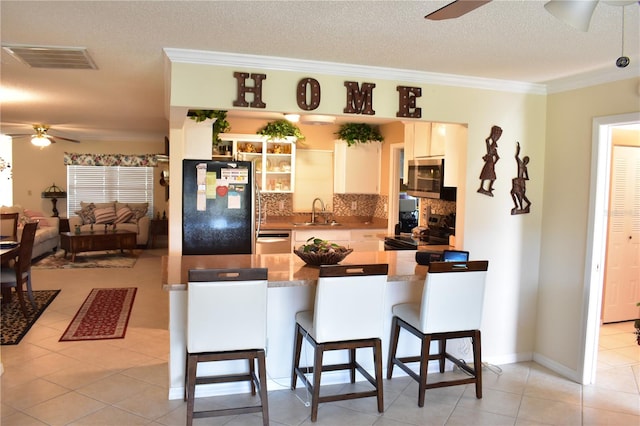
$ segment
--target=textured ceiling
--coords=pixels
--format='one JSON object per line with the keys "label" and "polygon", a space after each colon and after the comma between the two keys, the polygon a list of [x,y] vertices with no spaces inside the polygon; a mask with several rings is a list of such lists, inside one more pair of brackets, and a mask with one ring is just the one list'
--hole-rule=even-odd
{"label": "textured ceiling", "polygon": [[[545,1],[494,1],[456,20],[428,21],[423,16],[449,3],[445,1],[145,1],[4,1],[0,2],[0,37],[3,44],[26,44],[64,46],[86,46],[99,70],[58,70],[29,68],[3,51],[0,80],[2,89],[1,131],[5,133],[27,132],[31,123],[45,122],[52,125],[51,133],[86,140],[161,140],[168,132],[168,123],[164,113],[164,92],[163,48],[177,48],[240,53],[365,65],[535,83],[553,82],[584,73],[612,78],[640,76],[639,7],[635,4],[624,8],[599,2],[588,32],[581,32],[557,20],[543,9]],[[625,54],[631,58],[631,65],[625,69],[615,68],[615,60],[621,53],[623,8],[625,12]],[[4,93],[9,89],[22,91],[31,97],[18,101],[8,100]]]}

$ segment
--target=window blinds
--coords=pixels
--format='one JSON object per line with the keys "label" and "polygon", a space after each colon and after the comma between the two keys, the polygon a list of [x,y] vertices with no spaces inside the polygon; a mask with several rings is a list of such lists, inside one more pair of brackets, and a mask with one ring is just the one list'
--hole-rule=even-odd
{"label": "window blinds", "polygon": [[146,215],[152,217],[154,212],[153,199],[154,186],[153,177],[153,167],[89,166],[74,166],[68,165],[67,170],[67,214],[71,215],[76,211],[80,210],[80,202],[92,202],[96,203],[117,201],[123,203],[136,203],[149,202],[149,207]]}

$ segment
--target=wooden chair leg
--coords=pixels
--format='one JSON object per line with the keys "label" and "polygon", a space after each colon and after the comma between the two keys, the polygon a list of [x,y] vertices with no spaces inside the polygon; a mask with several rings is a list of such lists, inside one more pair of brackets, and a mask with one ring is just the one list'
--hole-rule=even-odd
{"label": "wooden chair leg", "polygon": [[438,351],[439,369],[440,373],[444,373],[445,369],[446,353],[446,346],[447,340],[444,338],[439,340],[439,353]]}
{"label": "wooden chair leg", "polygon": [[21,310],[24,316],[24,317],[28,319],[29,317],[26,307],[22,286],[22,281],[18,281],[16,287],[16,292],[19,302]]}
{"label": "wooden chair leg", "polygon": [[482,373],[481,350],[481,334],[480,330],[475,330],[474,335],[472,339],[473,355],[474,359],[474,366],[476,378],[475,385],[476,393],[476,397],[481,400],[482,396]]}
{"label": "wooden chair leg", "polygon": [[185,362],[184,379],[184,386],[183,401],[187,401],[188,399],[188,386],[189,380],[188,382],[189,366],[189,354],[190,353],[186,352]]}
{"label": "wooden chair leg", "polygon": [[373,352],[374,361],[375,369],[376,389],[377,393],[377,400],[378,412],[380,413],[384,412],[383,388],[382,377],[382,355],[381,340],[376,338],[375,346]]}
{"label": "wooden chair leg", "polygon": [[399,326],[397,317],[394,316],[392,320],[391,329],[391,333],[389,349],[387,368],[387,379],[391,379],[394,365],[394,359],[396,355],[397,348],[399,335],[400,331],[400,326]]}
{"label": "wooden chair leg", "polygon": [[188,363],[187,372],[187,381],[186,386],[188,386],[187,395],[187,426],[192,426],[193,422],[194,411],[195,403],[195,392],[196,378],[197,362],[198,358],[197,355],[193,355],[189,354],[187,358],[187,365]]}
{"label": "wooden chair leg", "polygon": [[427,379],[428,365],[430,352],[431,336],[429,335],[424,335],[421,340],[421,349],[420,372],[419,376],[420,380],[419,383],[418,406],[422,407],[424,406],[425,394]]}
{"label": "wooden chair leg", "polygon": [[353,348],[348,350],[349,354],[350,376],[350,382],[355,384],[355,380],[356,374],[355,375],[356,369],[355,365],[356,363],[356,349]]}
{"label": "wooden chair leg", "polygon": [[257,357],[258,361],[259,387],[260,396],[262,408],[263,426],[269,426],[268,394],[267,390],[266,371],[265,354],[262,350],[258,352]]}
{"label": "wooden chair leg", "polygon": [[31,271],[29,271],[27,275],[27,279],[26,284],[27,282],[27,291],[28,297],[30,301],[34,311],[35,312],[37,308],[33,294],[31,279]]}
{"label": "wooden chair leg", "polygon": [[311,417],[311,421],[314,422],[317,420],[320,392],[321,377],[322,371],[322,365],[324,349],[324,344],[318,344],[315,349],[314,360],[313,382],[312,397]]}
{"label": "wooden chair leg", "polygon": [[252,379],[250,381],[251,391],[251,395],[255,396],[256,394],[256,385],[254,380],[253,379],[253,377],[257,377],[255,375],[255,362],[253,357],[247,359],[248,363],[249,375]]}
{"label": "wooden chair leg", "polygon": [[303,335],[300,326],[296,322],[295,331],[295,339],[293,359],[293,365],[291,375],[291,389],[294,390],[296,389],[297,381],[297,377],[296,368],[298,368],[300,363],[301,350],[303,339]]}

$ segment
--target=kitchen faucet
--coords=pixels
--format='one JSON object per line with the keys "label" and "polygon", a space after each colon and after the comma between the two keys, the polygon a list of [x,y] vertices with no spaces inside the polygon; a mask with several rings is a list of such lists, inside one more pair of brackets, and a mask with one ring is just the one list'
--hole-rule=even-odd
{"label": "kitchen faucet", "polygon": [[321,205],[322,211],[323,212],[325,212],[325,205],[323,201],[319,198],[315,198],[312,203],[312,212],[311,223],[315,223],[316,209],[316,202],[319,201]]}

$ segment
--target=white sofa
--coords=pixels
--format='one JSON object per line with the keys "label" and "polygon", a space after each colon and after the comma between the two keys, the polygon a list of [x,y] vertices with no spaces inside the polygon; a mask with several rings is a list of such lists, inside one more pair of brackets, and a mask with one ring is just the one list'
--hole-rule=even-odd
{"label": "white sofa", "polygon": [[[46,217],[44,213],[22,208],[19,204],[12,206],[4,206],[0,207],[1,213],[19,213],[18,239],[20,240],[24,223],[35,221],[39,223],[36,233],[32,255],[32,259],[36,258],[48,253],[54,253],[59,245],[59,217]],[[12,224],[8,223],[1,223],[2,235],[8,235],[11,231]]]}
{"label": "white sofa", "polygon": [[[77,226],[83,232],[91,230],[92,226],[96,231],[104,228],[105,224],[111,226],[115,223],[116,229],[126,230],[136,232],[136,242],[138,246],[146,246],[149,235],[150,217],[147,215],[148,203],[120,203],[115,201],[108,203],[101,203],[81,202],[81,210],[74,212],[78,215],[69,217],[69,226],[70,232],[74,232]],[[133,213],[129,218],[127,210]]]}

